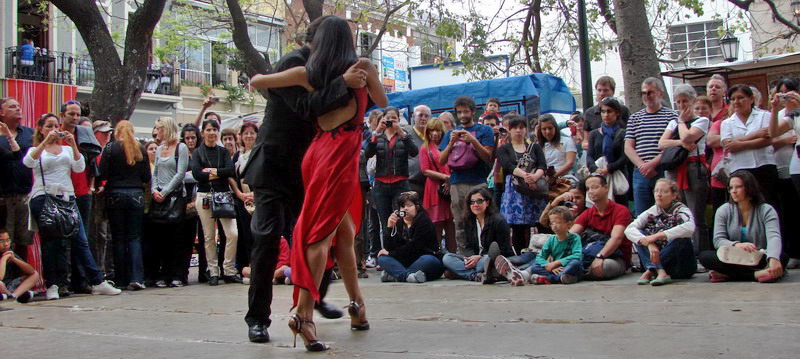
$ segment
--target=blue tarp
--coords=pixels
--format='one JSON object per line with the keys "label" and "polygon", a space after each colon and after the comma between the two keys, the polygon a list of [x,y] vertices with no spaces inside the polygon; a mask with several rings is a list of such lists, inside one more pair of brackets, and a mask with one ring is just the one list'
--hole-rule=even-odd
{"label": "blue tarp", "polygon": [[390,93],[388,97],[390,106],[412,110],[415,106],[423,104],[435,109],[451,109],[455,100],[458,96],[465,95],[473,97],[477,105],[483,104],[491,97],[498,97],[501,101],[530,100],[538,98],[540,105],[540,113],[557,113],[570,114],[575,111],[576,103],[570,90],[561,78],[549,74],[535,73],[535,74],[479,81],[415,90]]}

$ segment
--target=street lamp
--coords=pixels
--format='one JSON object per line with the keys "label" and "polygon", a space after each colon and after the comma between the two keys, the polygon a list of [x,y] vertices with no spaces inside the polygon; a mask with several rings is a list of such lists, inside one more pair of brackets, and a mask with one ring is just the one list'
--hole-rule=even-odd
{"label": "street lamp", "polygon": [[738,60],[739,40],[728,31],[720,40],[721,50],[723,55],[723,59],[727,62],[732,62]]}

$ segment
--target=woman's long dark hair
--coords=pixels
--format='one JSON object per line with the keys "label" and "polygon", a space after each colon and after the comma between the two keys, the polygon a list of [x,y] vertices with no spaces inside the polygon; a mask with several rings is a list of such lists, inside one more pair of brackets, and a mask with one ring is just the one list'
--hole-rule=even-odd
{"label": "woman's long dark hair", "polygon": [[[756,207],[765,202],[765,199],[760,187],[754,175],[746,170],[737,170],[731,174],[728,182],[730,187],[730,181],[734,178],[739,178],[743,182],[743,186],[746,193],[750,198],[751,206]],[[728,202],[735,205],[732,199]]]}
{"label": "woman's long dark hair", "polygon": [[312,53],[306,65],[309,82],[313,88],[323,88],[328,86],[329,82],[341,75],[358,60],[353,42],[353,35],[347,21],[338,17],[332,16],[322,21],[317,30],[311,43]]}

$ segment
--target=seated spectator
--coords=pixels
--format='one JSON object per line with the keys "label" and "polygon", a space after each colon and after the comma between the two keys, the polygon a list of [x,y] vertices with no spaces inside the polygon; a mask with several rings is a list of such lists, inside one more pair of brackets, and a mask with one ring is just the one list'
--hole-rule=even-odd
{"label": "seated spectator", "polygon": [[486,270],[494,266],[489,255],[490,247],[496,247],[497,255],[510,256],[514,254],[511,247],[509,226],[505,219],[498,213],[492,201],[492,195],[485,186],[477,186],[468,192],[466,197],[467,213],[465,220],[465,255],[450,253],[445,254],[443,261],[444,265],[452,274],[449,278],[459,278],[472,281],[485,282],[490,282],[494,279],[491,274],[485,275]]}
{"label": "seated spectator", "polygon": [[397,204],[399,209],[390,215],[388,219],[388,228],[390,232],[389,240],[378,253],[377,262],[383,270],[381,277],[381,282],[395,281],[415,283],[423,283],[429,280],[436,280],[443,274],[444,270],[442,263],[435,255],[438,248],[433,224],[423,209],[419,196],[416,192],[405,192],[398,197]]}
{"label": "seated spectator", "polygon": [[571,210],[563,206],[559,206],[552,209],[548,214],[551,229],[555,232],[546,242],[530,268],[530,282],[534,284],[551,284],[555,283],[570,284],[576,283],[583,274],[582,259],[582,248],[580,236],[568,231],[574,223]]}
{"label": "seated spectator", "polygon": [[0,301],[13,298],[20,303],[28,303],[33,297],[35,293],[31,290],[39,279],[39,275],[35,269],[29,264],[24,261],[11,250],[11,239],[8,231],[4,229],[0,229]]}
{"label": "seated spectator", "polygon": [[748,171],[737,171],[730,176],[729,185],[730,202],[723,205],[716,211],[713,242],[716,249],[725,246],[734,246],[749,252],[761,251],[766,253],[757,265],[751,266],[724,263],[719,258],[716,251],[701,252],[699,259],[702,265],[709,270],[711,282],[722,282],[730,280],[774,282],[782,277],[789,257],[783,253],[777,213],[772,206],[766,203],[759,189],[756,177]]}
{"label": "seated spectator", "polygon": [[631,216],[628,208],[609,200],[608,196],[609,186],[605,177],[597,174],[592,174],[585,180],[588,197],[594,203],[593,207],[586,210],[577,218],[569,232],[581,235],[583,246],[583,266],[588,271],[585,278],[595,280],[604,280],[616,278],[624,274],[630,265],[632,243],[625,240],[624,233],[625,229],[631,221]]}
{"label": "seated spectator", "polygon": [[[292,285],[291,276],[290,259],[291,249],[285,237],[281,237],[280,242],[280,250],[275,270],[273,276],[273,284],[283,284]],[[243,272],[249,278],[250,267],[248,266]],[[249,280],[244,283],[248,284]]]}
{"label": "seated spectator", "polygon": [[[625,154],[624,150],[626,131],[620,120],[621,106],[617,100],[613,98],[606,98],[600,102],[602,121],[601,127],[593,130],[589,133],[589,144],[586,159],[586,164],[590,173],[597,173],[608,178],[618,171],[619,171],[627,177],[627,168],[628,160]],[[627,193],[613,193],[614,202],[621,204],[627,204]],[[598,166],[597,161],[601,158],[605,158],[606,163],[605,167]]]}
{"label": "seated spectator", "polygon": [[549,213],[552,209],[558,206],[563,206],[568,208],[572,213],[573,219],[575,219],[586,210],[586,204],[585,200],[586,192],[586,188],[585,181],[580,181],[577,186],[553,199],[544,209],[539,219],[539,223],[542,228],[550,228]]}
{"label": "seated spectator", "polygon": [[637,283],[641,285],[649,284],[653,286],[658,286],[671,283],[673,278],[686,279],[691,277],[697,268],[691,238],[695,229],[694,217],[691,210],[679,201],[678,187],[675,181],[668,179],[658,179],[654,193],[655,199],[655,205],[641,214],[625,229],[626,238],[635,244],[639,258],[645,271]]}

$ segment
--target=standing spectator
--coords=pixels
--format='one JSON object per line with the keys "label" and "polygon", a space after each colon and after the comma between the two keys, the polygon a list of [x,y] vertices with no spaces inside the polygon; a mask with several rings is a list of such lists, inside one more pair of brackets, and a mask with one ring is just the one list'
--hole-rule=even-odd
{"label": "standing spectator", "polygon": [[[112,240],[109,233],[109,221],[106,208],[107,198],[104,181],[93,179],[90,187],[96,188],[92,200],[92,222],[87,224],[89,241],[94,257],[99,269],[105,273],[107,278],[115,279],[115,268],[114,264]],[[108,121],[98,120],[91,124],[95,137],[99,143],[100,147],[104,149],[111,139],[111,127]],[[95,163],[99,164],[103,153],[95,158]]]}
{"label": "standing spectator", "polygon": [[[437,119],[429,120],[425,132],[425,141],[420,149],[420,163],[421,169],[426,177],[426,189],[424,193],[423,206],[435,226],[436,240],[437,245],[441,243],[442,232],[446,233],[446,251],[455,253],[457,249],[453,216],[450,207],[450,199],[443,194],[449,194],[450,188],[450,171],[447,165],[440,165],[438,161],[439,155],[438,148],[445,132],[443,123]],[[438,188],[444,187],[443,193]]]}
{"label": "standing spectator", "polygon": [[[498,149],[497,156],[506,174],[505,185],[500,211],[506,221],[511,225],[513,249],[518,255],[522,249],[527,248],[530,238],[530,228],[537,220],[546,204],[546,199],[534,198],[518,192],[514,187],[512,179],[516,176],[525,181],[531,189],[536,190],[541,183],[540,179],[545,175],[545,170],[547,165],[543,151],[538,143],[526,144],[527,128],[525,119],[518,115],[507,115],[506,119],[511,136],[510,141]],[[519,162],[526,154],[532,159],[531,172],[526,172],[525,168],[518,167]]]}
{"label": "standing spectator", "polygon": [[[226,148],[216,145],[220,127],[215,120],[206,120],[203,124],[203,141],[194,152],[191,161],[192,176],[198,181],[195,205],[199,215],[205,239],[205,249],[208,268],[210,272],[209,285],[217,286],[220,278],[220,269],[218,265],[218,259],[216,237],[216,218],[212,217],[212,211],[210,205],[213,192],[219,193],[230,192],[227,179],[234,175],[234,166]],[[221,278],[227,283],[242,282],[241,276],[234,267],[238,234],[235,218],[218,218],[226,235],[227,241],[225,246],[223,267],[224,272]]]}
{"label": "standing spectator", "polygon": [[[706,151],[706,135],[709,129],[710,123],[709,118],[694,115],[694,106],[696,93],[692,86],[683,83],[675,88],[673,95],[678,108],[679,118],[669,123],[659,142],[659,149],[663,150],[669,147],[681,147],[688,151],[688,156],[685,161],[673,170],[667,170],[666,177],[676,181],[680,196],[691,211],[695,225],[692,239],[695,255],[699,255],[700,251],[711,249],[705,217],[710,182],[705,155]],[[678,133],[678,139],[673,139],[676,130]]]}
{"label": "standing spectator", "polygon": [[386,224],[392,210],[392,206],[399,194],[410,190],[408,179],[409,171],[409,159],[418,155],[419,150],[412,139],[399,125],[399,111],[393,107],[387,107],[384,111],[384,117],[377,127],[366,147],[364,155],[368,158],[376,155],[376,166],[375,181],[372,189],[373,199],[376,205],[383,231],[383,244],[388,240],[389,234]]}
{"label": "standing spectator", "polygon": [[[596,173],[608,177],[619,171],[627,177],[627,170],[628,160],[625,155],[625,147],[626,129],[623,129],[619,119],[621,111],[621,106],[617,100],[613,98],[605,98],[600,104],[603,122],[600,128],[593,130],[589,133],[589,145],[586,157],[586,164],[590,173]],[[620,194],[613,193],[612,189],[613,198],[615,202],[624,206],[627,204],[627,194],[624,193]],[[596,163],[601,156],[605,158],[607,164],[605,168],[599,168]]]}
{"label": "standing spectator", "polygon": [[584,246],[583,253],[583,267],[587,272],[585,278],[595,280],[604,280],[616,278],[624,274],[631,263],[631,242],[625,239],[624,231],[631,221],[631,216],[628,208],[609,200],[608,195],[609,187],[605,177],[598,174],[592,174],[586,180],[587,197],[593,202],[594,206],[584,211],[576,220],[569,232],[581,235]]}
{"label": "standing spectator", "polygon": [[634,204],[634,215],[637,216],[653,205],[654,201],[652,194],[657,180],[663,176],[663,172],[660,167],[661,152],[658,147],[658,142],[669,122],[677,119],[677,112],[663,106],[662,101],[665,92],[661,80],[651,77],[644,80],[641,87],[641,96],[646,107],[631,116],[625,135],[625,153],[630,161],[634,165],[632,184]]}
{"label": "standing spectator", "polygon": [[[404,127],[404,130],[412,140],[414,144],[418,149],[422,147],[424,140],[426,127],[431,115],[431,111],[429,107],[425,105],[420,105],[415,107],[413,112],[414,122],[413,126]],[[426,179],[420,167],[420,154],[413,157],[409,158],[409,183],[411,190],[419,194],[420,198],[424,198],[426,183]]]}
{"label": "standing spectator", "polygon": [[696,233],[695,228],[694,217],[690,208],[678,201],[679,196],[678,185],[671,179],[659,179],[654,194],[656,204],[652,207],[638,216],[625,230],[625,236],[637,247],[637,252],[645,272],[636,283],[640,285],[647,285],[658,286],[671,283],[673,278],[682,279],[688,279],[693,275],[696,269],[696,263],[691,236]]}
{"label": "standing spectator", "polygon": [[237,163],[236,162],[240,153],[238,149],[239,149],[239,141],[238,136],[236,130],[230,128],[226,128],[221,130],[221,139],[223,146],[227,149],[233,163]]}
{"label": "standing spectator", "polygon": [[721,131],[721,141],[724,149],[728,152],[731,159],[730,166],[730,173],[740,170],[745,170],[757,177],[761,192],[765,195],[766,201],[774,207],[777,206],[776,188],[778,184],[778,176],[770,132],[770,112],[754,109],[755,103],[753,91],[748,85],[735,85],[728,90],[728,98],[730,98],[733,109],[733,115],[722,122]]}
{"label": "standing spectator", "polygon": [[14,252],[24,260],[27,260],[27,246],[32,245],[32,235],[28,228],[29,213],[27,204],[28,196],[33,186],[33,182],[31,169],[25,166],[21,160],[33,143],[33,129],[21,125],[22,115],[20,104],[14,98],[0,98],[0,149],[8,154],[0,158],[0,187],[0,226],[8,230]]}
{"label": "standing spectator", "polygon": [[388,227],[390,231],[389,241],[385,243],[385,248],[379,251],[377,263],[384,269],[381,275],[381,282],[395,281],[415,283],[421,283],[437,279],[445,272],[442,263],[435,255],[439,245],[436,241],[433,224],[423,209],[418,193],[412,191],[400,194],[397,201],[399,210],[391,214],[388,220]]}
{"label": "standing spectator", "polygon": [[[102,148],[94,135],[92,128],[77,125],[81,118],[82,108],[79,101],[66,101],[60,108],[61,125],[59,130],[72,134],[75,140],[77,148],[81,153],[86,163],[84,171],[71,173],[71,180],[82,221],[87,226],[93,221],[92,210],[93,194],[97,191],[93,185],[97,169],[96,157],[101,153]],[[72,265],[71,288],[74,293],[91,293],[91,289],[87,285],[87,281],[77,264],[83,255],[92,255],[87,244],[76,244],[74,241],[88,240],[88,232],[87,236],[75,236],[71,249]],[[77,252],[86,248],[86,253]]]}
{"label": "standing spectator", "polygon": [[[766,253],[757,265],[751,266],[724,263],[717,257],[717,251],[706,251],[701,253],[700,262],[708,269],[712,282],[722,282],[730,280],[738,280],[768,282],[774,282],[783,277],[788,258],[783,252],[777,214],[773,207],[765,203],[755,176],[750,171],[739,171],[731,174],[729,182],[730,202],[725,204],[718,209],[715,216],[714,241],[715,250],[725,246],[734,246],[749,252],[762,251]],[[732,100],[734,108],[739,100]]]}
{"label": "standing spectator", "polygon": [[129,121],[122,120],[118,123],[115,130],[115,141],[106,147],[101,160],[99,180],[106,180],[107,198],[106,206],[108,213],[114,250],[115,268],[115,279],[118,284],[128,287],[133,290],[140,290],[145,288],[142,254],[141,234],[144,214],[144,198],[143,187],[150,181],[151,175],[146,150],[135,138],[133,126]]}
{"label": "standing spectator", "polygon": [[450,112],[446,111],[442,113],[441,113],[438,118],[443,123],[445,130],[445,131],[449,131],[455,128],[455,123],[454,125],[455,120],[453,116]]}
{"label": "standing spectator", "polygon": [[158,134],[156,126],[154,126],[152,130],[152,139],[155,141],[156,145],[160,146],[161,145],[161,141],[158,137]]}
{"label": "standing spectator", "polygon": [[800,267],[800,242],[797,238],[796,227],[790,219],[796,218],[800,210],[800,200],[798,196],[800,192],[800,154],[796,146],[800,129],[800,81],[795,78],[787,77],[780,80],[775,90],[771,103],[770,136],[774,139],[775,157],[779,172],[781,199],[781,206],[780,221],[782,228],[782,238],[784,238],[784,249],[791,259],[787,265],[788,270]]}
{"label": "standing spectator", "polygon": [[36,50],[33,41],[29,39],[22,39],[22,45],[19,46],[19,60],[20,72],[23,78],[32,78],[34,71],[34,58]]}
{"label": "standing spectator", "polygon": [[235,177],[228,178],[230,186],[234,193],[236,206],[236,220],[238,232],[236,263],[237,269],[241,273],[244,268],[250,266],[250,255],[252,244],[252,237],[250,229],[252,214],[255,209],[254,196],[252,191],[249,186],[242,181],[242,171],[246,166],[255,143],[258,128],[253,122],[244,122],[239,131],[239,138],[241,142],[241,151],[235,164]]}
{"label": "standing spectator", "polygon": [[149,140],[145,142],[145,147],[147,152],[149,165],[150,163],[151,173],[154,169],[156,156],[156,152],[158,145],[155,140]]}
{"label": "standing spectator", "polygon": [[[188,154],[187,171],[182,173],[184,188],[186,195],[186,215],[179,230],[181,235],[179,237],[178,250],[181,254],[180,265],[177,269],[181,276],[181,280],[184,285],[188,284],[188,276],[190,264],[192,256],[193,248],[198,252],[198,282],[203,283],[208,282],[207,267],[205,256],[203,231],[199,226],[198,210],[195,206],[197,187],[197,181],[193,176],[190,166],[194,152],[197,148],[198,143],[202,139],[200,131],[195,125],[187,124],[181,130],[180,139],[186,145]],[[179,157],[178,168],[181,168]]]}
{"label": "standing spectator", "polygon": [[494,144],[494,136],[491,127],[474,122],[476,107],[474,100],[467,96],[459,96],[454,103],[454,109],[461,124],[446,133],[439,148],[440,152],[439,165],[447,165],[452,153],[461,157],[453,156],[454,163],[458,164],[457,168],[450,165],[451,173],[450,183],[451,209],[455,219],[456,237],[459,253],[464,253],[467,244],[464,229],[465,209],[470,208],[464,203],[467,199],[466,195],[474,186],[485,183],[490,170],[490,164],[493,158]]}
{"label": "standing spectator", "polygon": [[498,122],[500,122],[499,110],[501,104],[499,99],[495,97],[492,97],[487,100],[484,110],[484,113],[479,117],[479,122],[485,124],[484,122],[487,115],[491,114],[494,115]]}
{"label": "standing spectator", "polygon": [[577,183],[577,179],[572,174],[577,155],[577,147],[571,138],[562,135],[558,128],[558,124],[553,116],[549,114],[545,114],[540,117],[539,129],[536,135],[538,143],[543,147],[544,154],[547,164],[547,168],[553,167],[555,177],[571,176],[574,178],[573,182]]}
{"label": "standing spectator", "polygon": [[363,166],[365,178],[361,178],[362,196],[365,200],[364,214],[362,218],[362,231],[366,231],[365,247],[366,255],[364,266],[365,268],[375,268],[377,253],[381,248],[381,225],[376,207],[372,195],[372,186],[374,182],[376,160],[375,156],[368,158],[365,155],[365,150],[368,143],[379,122],[383,120],[383,112],[377,109],[370,112],[368,119],[368,125],[365,129],[365,133],[362,148],[361,159],[363,159]]}
{"label": "standing spectator", "polygon": [[[579,127],[583,132],[582,138],[585,141],[581,144],[584,150],[589,150],[589,134],[593,131],[600,128],[602,124],[601,103],[605,98],[614,97],[615,93],[615,80],[609,76],[602,76],[595,82],[595,99],[598,104],[588,109],[583,113],[584,123],[583,127]],[[630,111],[628,107],[624,105],[620,105],[619,118],[621,128],[626,128],[630,115]]]}
{"label": "standing spectator", "polygon": [[[728,88],[725,80],[720,74],[714,74],[709,80],[706,87],[708,96],[711,104],[708,110],[709,116],[703,116],[711,119],[711,126],[708,133],[707,140],[708,147],[712,149],[713,158],[711,162],[710,170],[713,171],[718,164],[727,153],[724,150],[720,140],[722,121],[729,117],[729,106],[725,99],[726,93]],[[727,201],[727,185],[712,177],[711,180],[711,199],[714,211]],[[701,116],[696,113],[695,115]]]}
{"label": "standing spectator", "polygon": [[[184,178],[188,169],[190,158],[189,145],[179,142],[177,124],[172,117],[161,117],[156,122],[157,136],[162,143],[156,150],[155,166],[152,177],[151,188],[154,204],[160,204],[172,200],[178,206],[185,206],[191,200],[191,191],[187,193],[184,183]],[[186,236],[183,231],[186,227],[180,222],[193,222],[196,228],[196,218],[180,218],[173,222],[162,218],[157,218],[151,212],[151,233],[153,234],[148,243],[149,250],[145,252],[151,258],[146,258],[145,263],[150,263],[150,269],[146,271],[157,287],[162,288],[167,286],[180,287],[184,285],[181,268],[188,265],[183,258],[182,249]],[[181,213],[185,213],[185,208],[176,207],[172,210]],[[197,135],[188,131],[185,136]],[[196,231],[191,231],[193,237]]]}
{"label": "standing spectator", "polygon": [[[238,149],[239,145],[238,135],[235,129],[231,128],[226,128],[221,130],[220,135],[222,145],[226,148],[233,164],[237,163],[240,153]],[[223,252],[227,242],[227,237],[225,231],[218,231],[219,240],[218,251],[218,256],[224,256]],[[238,249],[242,244],[240,240],[237,240],[237,259],[240,257]],[[240,274],[243,267],[237,263],[237,270]],[[235,182],[235,175],[228,178],[229,181]],[[217,220],[217,227],[220,228],[222,226],[219,220]],[[237,229],[241,228],[241,225],[237,219]],[[237,199],[234,192],[234,202],[237,202]],[[219,263],[221,270],[224,270],[221,263]]]}
{"label": "standing spectator", "polygon": [[[86,169],[86,162],[77,147],[76,141],[71,133],[58,130],[58,117],[45,115],[37,121],[33,142],[36,147],[31,147],[23,159],[24,165],[33,170],[34,182],[30,197],[30,208],[34,223],[38,225],[47,194],[60,197],[65,200],[75,201],[74,187],[71,180],[71,172],[80,173]],[[78,254],[76,266],[85,273],[92,287],[89,291],[93,294],[115,295],[122,292],[103,279],[103,275],[97,268],[89,249],[82,221],[78,215],[78,233],[73,236],[81,238],[48,238],[45,233],[41,233],[42,251],[45,284],[47,288],[47,299],[56,299],[70,294],[66,289],[69,270],[69,246],[77,247],[74,252]],[[69,145],[61,145],[62,141]]]}
{"label": "standing spectator", "polygon": [[[493,190],[495,203],[501,203],[504,190],[504,181],[502,167],[497,158],[494,158],[492,162],[492,169],[489,178],[489,188]],[[506,143],[507,129],[502,127],[499,121],[499,117],[494,113],[484,115],[483,120],[483,125],[491,127],[494,135],[494,148],[499,148]]]}

